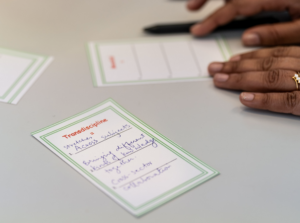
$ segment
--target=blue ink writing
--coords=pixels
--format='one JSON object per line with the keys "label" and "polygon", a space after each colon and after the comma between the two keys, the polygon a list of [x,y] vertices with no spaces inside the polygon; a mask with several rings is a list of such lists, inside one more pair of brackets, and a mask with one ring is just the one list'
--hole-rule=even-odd
{"label": "blue ink writing", "polygon": [[129,183],[124,186],[123,187],[124,190],[127,191],[131,189],[136,188],[143,184],[148,182],[154,178],[158,177],[159,176],[169,170],[171,166],[169,165],[161,168],[159,168],[153,173],[152,174],[145,177],[142,177],[135,181]]}
{"label": "blue ink writing", "polygon": [[64,148],[69,149],[69,148],[73,148],[77,145],[80,144],[85,141],[93,139],[92,137],[87,137],[85,138],[81,138],[80,140],[76,140],[74,143],[66,145],[65,147],[64,145]]}
{"label": "blue ink writing", "polygon": [[145,139],[145,138],[144,134],[141,134],[140,137],[137,138],[131,141],[120,144],[122,145],[117,146],[116,151],[120,151],[120,152],[123,156],[127,156],[129,154],[147,146],[151,144],[153,146],[151,147],[157,148],[157,144],[154,139]]}
{"label": "blue ink writing", "polygon": [[110,182],[112,182],[112,184],[116,185],[123,182],[129,178],[130,174],[126,175],[124,175],[117,179],[116,180],[114,179]]}
{"label": "blue ink writing", "polygon": [[118,174],[122,173],[121,172],[121,170],[120,169],[127,164],[133,161],[136,157],[134,158],[129,158],[125,159],[125,158],[120,161],[117,166],[111,167],[112,168],[107,168],[105,169],[106,173],[110,173],[115,172]]}
{"label": "blue ink writing", "polygon": [[80,150],[85,149],[92,146],[97,144],[98,142],[98,141],[94,139],[93,141],[87,142],[84,144],[79,146],[75,145],[75,147],[76,151]]}
{"label": "blue ink writing", "polygon": [[87,167],[88,166],[92,163],[99,162],[99,161],[105,163],[105,164],[109,163],[108,158],[112,158],[110,159],[114,161],[119,160],[117,156],[110,151],[108,152],[110,153],[104,154],[104,153],[100,156],[94,159],[86,160],[88,161],[83,161],[83,165],[84,163]]}
{"label": "blue ink writing", "polygon": [[131,126],[127,124],[125,125],[123,125],[120,129],[109,131],[106,135],[102,135],[101,138],[103,138],[105,140],[109,137],[116,135],[118,135],[120,138],[121,136],[120,132],[124,132],[122,131],[129,129]]}
{"label": "blue ink writing", "polygon": [[133,171],[130,171],[134,174],[139,173],[139,172],[144,170],[148,167],[152,165],[152,162],[149,162],[145,164],[143,162],[143,165],[137,169]]}

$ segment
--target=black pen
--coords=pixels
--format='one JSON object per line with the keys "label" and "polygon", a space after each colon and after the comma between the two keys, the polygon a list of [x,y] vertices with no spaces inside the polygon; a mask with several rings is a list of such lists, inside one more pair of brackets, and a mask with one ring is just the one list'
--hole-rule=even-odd
{"label": "black pen", "polygon": [[[245,18],[246,19],[235,20],[225,25],[221,26],[220,26],[214,30],[214,32],[223,31],[235,30],[242,29],[246,29],[254,26],[266,24],[272,24],[276,23],[289,21],[291,20],[290,16],[286,13],[282,13],[278,14],[277,12],[277,15],[257,16]],[[200,21],[196,22],[182,23],[164,24],[160,24],[153,26],[144,28],[144,31],[148,33],[155,34],[163,34],[182,33],[186,33],[190,31],[191,26],[192,26]]]}

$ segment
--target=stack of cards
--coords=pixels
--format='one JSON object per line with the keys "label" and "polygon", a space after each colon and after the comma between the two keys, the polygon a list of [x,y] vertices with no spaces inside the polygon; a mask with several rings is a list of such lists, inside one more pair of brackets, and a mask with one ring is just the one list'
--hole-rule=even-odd
{"label": "stack of cards", "polygon": [[46,68],[51,62],[53,58],[25,53],[0,48],[0,102],[5,102],[7,103],[16,104],[40,75]]}

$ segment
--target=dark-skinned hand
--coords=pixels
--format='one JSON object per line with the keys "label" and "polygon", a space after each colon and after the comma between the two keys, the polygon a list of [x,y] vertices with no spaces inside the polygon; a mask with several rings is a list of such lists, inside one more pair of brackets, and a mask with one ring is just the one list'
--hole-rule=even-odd
{"label": "dark-skinned hand", "polygon": [[[300,0],[226,0],[224,6],[217,10],[202,22],[195,25],[191,28],[191,33],[196,36],[203,36],[211,32],[217,27],[228,23],[238,16],[251,16],[264,11],[288,11],[294,21],[269,25],[262,25],[248,29],[243,33],[242,40],[245,46],[267,46],[300,43]],[[192,11],[200,9],[207,0],[190,0],[187,4],[187,8]]]}
{"label": "dark-skinned hand", "polygon": [[248,107],[258,109],[266,110],[283,113],[289,113],[300,116],[300,91],[297,90],[295,81],[292,78],[298,70],[300,72],[300,47],[278,47],[274,48],[263,49],[239,55],[234,56],[227,62],[215,62],[210,64],[208,68],[209,73],[213,76],[215,86],[219,88],[245,91],[239,95],[241,103]]}

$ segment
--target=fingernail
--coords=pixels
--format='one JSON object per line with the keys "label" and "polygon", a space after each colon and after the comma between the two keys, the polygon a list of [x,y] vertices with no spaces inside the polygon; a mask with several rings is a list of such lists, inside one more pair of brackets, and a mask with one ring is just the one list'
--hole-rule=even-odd
{"label": "fingernail", "polygon": [[215,80],[218,82],[224,82],[228,80],[229,76],[230,75],[226,74],[218,73],[219,74],[215,74],[214,79]]}
{"label": "fingernail", "polygon": [[248,101],[252,101],[254,98],[254,94],[250,93],[242,93],[241,96],[243,100]]}
{"label": "fingernail", "polygon": [[252,46],[259,45],[261,41],[260,42],[260,38],[258,34],[252,33],[247,34],[243,35],[243,38],[242,38],[245,45]]}
{"label": "fingernail", "polygon": [[242,58],[241,57],[240,55],[234,55],[236,56],[232,56],[229,60],[230,61],[238,61]]}
{"label": "fingernail", "polygon": [[189,7],[191,7],[195,6],[198,2],[198,0],[189,0],[187,4],[188,4]]}
{"label": "fingernail", "polygon": [[222,70],[224,65],[222,63],[214,62],[216,63],[211,63],[208,68],[208,69],[210,72],[211,73],[216,73]]}

